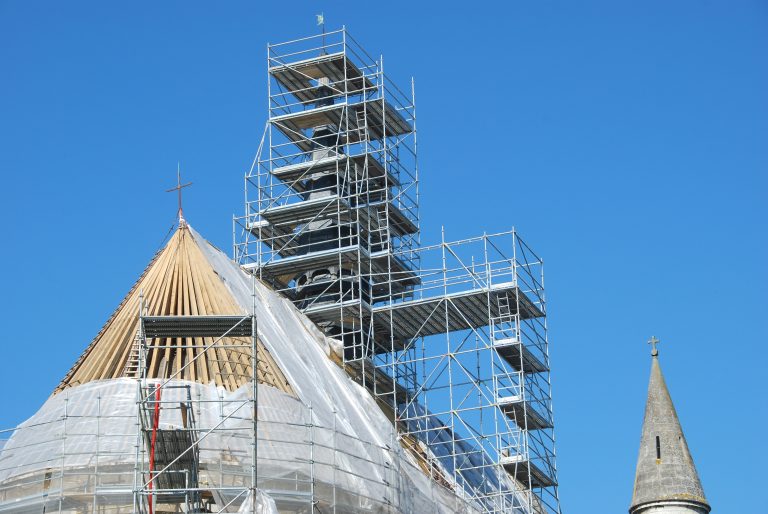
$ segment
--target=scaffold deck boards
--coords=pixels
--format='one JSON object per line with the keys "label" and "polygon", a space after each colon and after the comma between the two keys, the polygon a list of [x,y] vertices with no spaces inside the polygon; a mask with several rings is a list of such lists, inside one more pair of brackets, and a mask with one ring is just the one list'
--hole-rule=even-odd
{"label": "scaffold deck boards", "polygon": [[303,308],[302,312],[313,321],[317,323],[325,321],[332,321],[346,318],[347,317],[358,317],[365,313],[370,313],[371,307],[368,303],[361,299],[353,299],[339,302],[314,304]]}
{"label": "scaffold deck boards", "polygon": [[519,482],[527,486],[530,480],[531,486],[535,488],[546,487],[550,487],[556,485],[555,481],[550,477],[534,463],[522,456],[501,457],[501,463],[507,472]]}
{"label": "scaffold deck boards", "polygon": [[387,251],[370,253],[358,243],[338,248],[332,248],[270,261],[259,267],[257,263],[244,265],[244,269],[260,269],[263,274],[268,275],[270,280],[284,288],[288,286],[295,275],[305,270],[325,267],[359,263],[364,275],[376,282],[382,282],[385,274],[392,274],[399,277],[400,284],[417,283],[419,277],[412,271],[398,258]]}
{"label": "scaffold deck boards", "polygon": [[347,200],[336,195],[328,195],[328,196],[312,199],[299,201],[294,203],[269,207],[262,211],[262,217],[274,225],[295,226],[303,222],[307,222],[322,217],[328,218],[337,216],[337,212],[341,209],[346,210],[350,208]]}
{"label": "scaffold deck boards", "polygon": [[201,315],[199,316],[146,316],[142,318],[145,337],[149,339],[154,338],[208,337],[221,337],[225,335],[229,337],[250,337],[252,333],[251,316],[235,316]]}
{"label": "scaffold deck boards", "polygon": [[505,359],[514,369],[528,373],[537,373],[547,371],[547,368],[541,361],[528,347],[524,345],[516,338],[508,338],[494,341],[494,346],[501,357]]}
{"label": "scaffold deck boards", "polygon": [[349,105],[344,102],[273,116],[270,121],[288,138],[304,151],[313,149],[313,143],[308,135],[304,132],[321,126],[332,126],[344,134],[345,143],[352,143],[359,142],[367,138],[379,139],[407,134],[413,131],[409,122],[399,113],[397,109],[384,100],[373,100]]}
{"label": "scaffold deck boards", "polygon": [[372,392],[378,396],[390,396],[394,393],[397,403],[403,403],[408,401],[412,395],[407,388],[401,385],[382,369],[377,368],[367,359],[362,359],[347,362],[346,366],[352,371],[351,375],[359,382],[365,382],[365,384]]}
{"label": "scaffold deck boards", "polygon": [[336,52],[292,62],[281,59],[271,58],[269,72],[284,88],[291,92],[303,102],[311,102],[320,99],[316,81],[322,78],[327,78],[330,82],[329,86],[335,94],[354,94],[359,93],[364,89],[374,88],[373,84],[344,52]]}
{"label": "scaffold deck boards", "polygon": [[[362,235],[382,229],[379,213],[385,213],[389,223],[389,228],[393,236],[397,237],[408,234],[412,234],[418,231],[417,225],[396,206],[379,201],[372,204],[359,203],[353,207],[347,198],[333,194],[327,196],[269,207],[261,211],[261,217],[275,227],[275,237],[285,237],[298,227],[311,221],[329,220],[344,223],[355,223]],[[262,237],[269,237],[264,232],[265,225],[260,225],[253,223],[250,227],[251,232],[257,235],[258,229],[262,227]],[[289,245],[271,245],[285,248],[287,252],[292,253]]]}
{"label": "scaffold deck boards", "polygon": [[501,397],[497,399],[500,409],[513,421],[522,429],[531,430],[538,430],[551,428],[551,423],[534,409],[531,402],[523,400],[518,396],[511,396],[507,397]]}
{"label": "scaffold deck boards", "polygon": [[509,295],[512,307],[518,304],[514,299],[519,299],[521,317],[525,319],[543,316],[543,314],[533,302],[516,286],[510,284],[496,286],[489,288],[480,288],[427,298],[408,301],[391,305],[374,307],[374,318],[378,325],[390,325],[390,310],[392,314],[392,324],[397,338],[406,339],[443,333],[447,330],[454,331],[483,327],[489,325],[489,311],[492,317],[499,317],[499,308],[496,299],[498,295]]}
{"label": "scaffold deck boards", "polygon": [[[298,192],[306,191],[304,180],[315,174],[334,173],[341,175],[348,173],[350,181],[369,181],[374,188],[382,188],[400,185],[398,181],[392,174],[385,171],[381,163],[376,158],[369,156],[366,160],[366,155],[349,156],[342,154],[281,166],[272,170],[272,174],[287,184]],[[348,169],[347,164],[352,164]]]}

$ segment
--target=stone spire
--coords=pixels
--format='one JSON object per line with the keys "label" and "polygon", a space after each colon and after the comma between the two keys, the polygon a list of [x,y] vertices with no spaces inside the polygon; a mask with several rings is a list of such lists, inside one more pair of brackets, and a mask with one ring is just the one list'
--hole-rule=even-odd
{"label": "stone spire", "polygon": [[630,514],[653,514],[658,513],[693,514],[707,514],[710,510],[674,406],[668,390],[660,367],[656,345],[659,341],[654,337],[649,342],[652,346],[652,362],[648,394],[635,479],[632,504],[629,510]]}

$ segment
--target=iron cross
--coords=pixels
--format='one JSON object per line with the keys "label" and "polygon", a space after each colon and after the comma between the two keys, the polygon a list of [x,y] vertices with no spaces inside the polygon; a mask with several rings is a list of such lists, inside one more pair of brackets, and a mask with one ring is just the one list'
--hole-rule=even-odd
{"label": "iron cross", "polygon": [[166,190],[166,192],[178,191],[178,217],[180,221],[184,220],[183,216],[182,201],[182,189],[192,185],[192,182],[181,184],[180,171],[180,165],[177,165],[177,183],[176,187]]}
{"label": "iron cross", "polygon": [[658,354],[657,344],[660,343],[660,340],[654,336],[650,336],[652,337],[648,340],[648,342],[652,347],[652,353],[651,351],[652,356],[657,356]]}

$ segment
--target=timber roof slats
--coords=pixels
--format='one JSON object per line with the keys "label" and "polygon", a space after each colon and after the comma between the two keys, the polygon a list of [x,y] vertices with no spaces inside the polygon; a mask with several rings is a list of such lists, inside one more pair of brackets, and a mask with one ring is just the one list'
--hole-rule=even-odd
{"label": "timber roof slats", "polygon": [[[197,380],[198,374],[198,368],[200,364],[199,360],[194,360],[197,353],[197,349],[193,347],[193,339],[183,339],[184,343],[187,348],[183,351],[186,355],[186,362],[191,363],[190,368],[190,376],[191,380]],[[182,312],[192,312],[191,305],[190,295],[183,295],[183,302],[184,304]]]}
{"label": "timber roof slats", "polygon": [[[166,292],[173,277],[173,271],[170,265],[170,261],[167,257],[163,262],[163,275],[165,279],[156,283],[156,285],[148,296],[144,296],[147,302],[153,302],[153,305],[158,305],[157,301],[162,303],[162,298],[166,298]],[[153,373],[157,375],[157,371],[154,367],[154,359],[150,358],[145,365],[148,366],[148,373],[151,377]],[[159,304],[160,312],[165,312],[163,303]],[[157,357],[159,353],[155,352],[152,357]],[[138,302],[136,308],[138,310]],[[134,323],[131,318],[131,323]]]}
{"label": "timber roof slats", "polygon": [[[195,369],[200,361],[192,361],[194,354],[197,350],[194,346],[194,339],[182,337],[179,341],[188,348],[176,349],[176,367],[175,372],[186,364],[191,363],[187,369],[189,370],[189,378],[194,381],[197,374]],[[194,281],[192,280],[190,263],[188,261],[181,278],[183,286],[186,288],[194,289]],[[178,300],[180,309],[176,312],[190,312],[190,300],[191,294],[182,294]]]}
{"label": "timber roof slats", "polygon": [[[177,231],[163,250],[158,253],[106,324],[56,389],[54,394],[68,387],[94,380],[122,377],[132,350],[139,325],[139,296],[142,291],[148,315],[156,317],[181,316],[183,320],[210,325],[212,319],[224,320],[246,316],[199,247],[205,241],[197,241],[190,230],[183,226]],[[219,344],[203,353],[203,348],[217,341],[217,336],[193,337],[192,332],[173,337],[166,333],[148,341],[147,378],[166,378],[177,371],[182,370],[175,378],[215,384],[233,390],[247,383],[251,377],[250,356],[250,339],[243,340],[244,331],[240,330],[220,340]],[[292,390],[281,370],[262,343],[258,341],[259,349],[259,366],[257,374],[260,381],[292,394]]]}
{"label": "timber roof slats", "polygon": [[[168,260],[168,269],[166,272],[170,271],[170,278],[161,284],[162,289],[162,293],[159,298],[160,304],[160,313],[170,313],[168,293],[175,281],[177,267],[170,267],[172,261]],[[162,376],[163,372],[159,370],[162,359],[162,352],[159,350],[149,352],[149,365],[148,376]],[[178,253],[178,245],[175,245],[171,251],[172,255]],[[149,298],[147,304],[150,305],[157,305],[150,303],[153,299]],[[167,345],[167,341],[163,341],[163,345]]]}
{"label": "timber roof slats", "polygon": [[[224,306],[215,304],[215,297],[212,299],[209,295],[209,291],[213,288],[211,283],[210,287],[202,287],[204,284],[210,282],[210,277],[204,274],[201,287],[196,288],[196,294],[190,296],[196,299],[198,293],[201,297],[196,310],[195,314],[201,314],[200,304],[206,312],[220,312],[225,310],[233,309],[229,312],[239,310],[235,305]],[[230,353],[229,348],[224,348],[219,345],[217,345],[212,348],[218,360],[219,367],[221,368],[223,363],[224,372],[221,377],[221,382],[227,384],[228,389],[237,387],[235,374],[230,361]],[[215,338],[204,338],[205,345],[211,345],[215,342]],[[236,343],[234,339],[231,344]]]}
{"label": "timber roof slats", "polygon": [[[178,313],[177,294],[180,284],[180,273],[183,272],[186,265],[186,256],[185,252],[181,252],[180,258],[180,266],[173,268],[173,282],[170,291],[170,297],[168,300],[168,311],[171,312],[171,309]],[[170,376],[173,372],[173,363],[176,352],[174,351],[178,345],[176,341],[165,338],[165,347],[163,353],[163,358],[162,362],[166,369],[162,371]]]}

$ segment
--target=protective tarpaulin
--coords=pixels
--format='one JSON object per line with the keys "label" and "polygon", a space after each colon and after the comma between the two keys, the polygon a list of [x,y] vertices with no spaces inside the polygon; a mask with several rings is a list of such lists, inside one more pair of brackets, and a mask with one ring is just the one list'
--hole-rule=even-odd
{"label": "protective tarpaulin", "polygon": [[[435,513],[475,512],[480,509],[467,503],[460,486],[446,487],[429,478],[419,467],[415,457],[401,447],[391,419],[384,414],[370,393],[329,358],[331,342],[289,301],[243,272],[235,263],[192,231],[194,238],[210,264],[245,313],[250,313],[254,304],[258,327],[258,336],[290,384],[295,396],[262,383],[258,388],[257,497],[258,512],[305,512],[309,511]],[[147,491],[148,450],[139,414],[139,382],[130,377],[90,382],[66,389],[50,398],[35,415],[19,426],[0,452],[0,512],[40,512],[42,508],[72,512],[131,512],[134,502],[143,507],[150,496]],[[155,504],[189,501],[189,495],[226,513],[250,508],[247,499],[252,486],[253,438],[251,385],[230,391],[212,384],[173,380],[164,385],[157,430],[169,434],[182,429],[195,433],[195,470],[175,470],[187,484],[186,491],[162,491],[154,487]],[[448,481],[452,475],[444,455],[448,440],[424,441]],[[499,478],[470,473],[466,479],[497,486]],[[190,399],[193,421],[178,407]],[[141,494],[134,498],[134,480]]]}
{"label": "protective tarpaulin", "polygon": [[[355,422],[340,411],[325,413],[271,387],[262,385],[258,391],[258,485],[280,505],[309,504],[313,499],[321,505],[336,502],[338,512],[387,511],[387,505],[395,505],[402,512],[462,512],[464,503],[446,489],[433,483],[413,464],[398,445],[384,445],[360,439]],[[0,457],[0,509],[26,501],[39,508],[39,501],[60,497],[76,508],[75,496],[89,495],[88,503],[102,505],[126,505],[131,503],[139,428],[137,413],[137,382],[131,378],[88,383],[69,389],[49,399],[35,415],[20,426],[5,446]],[[185,425],[180,410],[174,407],[191,395],[199,450],[199,488],[215,490],[225,504],[233,500],[233,510],[242,503],[242,490],[249,488],[252,458],[252,424],[250,387],[228,392],[224,388],[190,382],[170,381],[163,389],[158,430],[175,430]],[[146,470],[146,454],[139,456]]]}
{"label": "protective tarpaulin", "polygon": [[279,514],[275,501],[267,494],[260,490],[257,490],[255,496],[251,490],[238,510],[238,514]]}

